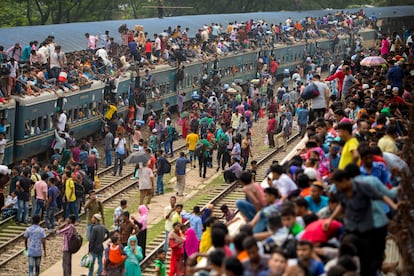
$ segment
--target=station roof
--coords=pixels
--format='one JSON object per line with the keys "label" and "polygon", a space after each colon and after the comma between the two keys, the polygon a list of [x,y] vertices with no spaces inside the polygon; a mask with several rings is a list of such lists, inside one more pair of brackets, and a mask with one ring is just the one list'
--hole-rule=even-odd
{"label": "station roof", "polygon": [[[84,35],[87,32],[93,35],[107,31],[120,43],[120,36],[118,33],[118,27],[123,24],[127,24],[128,28],[132,28],[136,25],[142,25],[151,38],[153,33],[161,33],[170,26],[174,28],[179,24],[184,29],[189,26],[191,37],[203,24],[220,23],[225,27],[230,22],[239,22],[246,21],[250,19],[257,20],[261,19],[266,20],[269,24],[283,22],[289,17],[295,20],[299,20],[309,16],[317,17],[338,11],[334,9],[320,9],[322,10],[302,11],[259,12],[251,13],[217,14],[194,15],[188,16],[166,17],[162,19],[157,18],[153,18],[126,20],[120,20],[58,24],[51,25],[31,26],[4,28],[0,28],[0,45],[3,45],[6,49],[18,42],[23,46],[27,45],[31,41],[36,40],[40,42],[49,35],[55,36],[55,41],[62,46],[63,52],[70,52],[85,49],[87,45],[87,41]],[[392,7],[385,7],[363,8],[368,16],[375,14],[378,18],[387,17],[397,17],[412,16],[414,13],[414,6],[394,6]],[[343,10],[354,12],[360,9],[355,9]]]}

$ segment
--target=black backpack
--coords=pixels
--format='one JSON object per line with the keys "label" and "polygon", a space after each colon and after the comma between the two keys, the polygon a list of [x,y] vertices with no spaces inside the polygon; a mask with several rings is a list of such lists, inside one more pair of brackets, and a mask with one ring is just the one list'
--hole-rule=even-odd
{"label": "black backpack", "polygon": [[301,95],[301,98],[305,100],[307,100],[315,98],[319,96],[320,94],[319,90],[316,84],[314,83],[312,83],[305,87],[305,88]]}
{"label": "black backpack", "polygon": [[68,251],[72,254],[74,254],[78,252],[82,245],[83,241],[83,239],[81,235],[75,230],[74,231],[69,240],[68,245]]}

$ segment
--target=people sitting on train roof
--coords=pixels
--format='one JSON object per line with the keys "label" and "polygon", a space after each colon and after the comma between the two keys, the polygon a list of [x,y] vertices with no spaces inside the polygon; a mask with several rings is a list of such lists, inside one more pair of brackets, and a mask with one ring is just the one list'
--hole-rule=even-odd
{"label": "people sitting on train roof", "polygon": [[[135,30],[129,30],[125,24],[119,29],[122,39],[121,47],[109,34],[103,36],[105,41],[87,50],[64,54],[60,49],[53,36],[49,36],[38,45],[37,40],[32,42],[23,49],[18,43],[4,51],[5,47],[0,46],[0,55],[7,60],[11,57],[20,64],[20,70],[14,67],[14,63],[8,65],[9,70],[3,72],[1,90],[6,99],[11,95],[17,95],[23,97],[27,95],[37,96],[46,91],[51,92],[59,89],[67,92],[89,87],[93,80],[103,80],[109,74],[119,70],[125,77],[125,72],[130,68],[142,68],[142,66],[153,69],[155,64],[168,64],[172,66],[179,65],[184,62],[200,61],[204,62],[216,55],[225,55],[245,49],[255,49],[259,47],[273,47],[280,42],[293,43],[326,36],[332,38],[339,34],[350,34],[354,28],[365,27],[371,25],[372,18],[368,18],[364,13],[347,13],[339,12],[318,18],[307,17],[302,20],[287,19],[283,24],[270,24],[262,20],[250,20],[240,23],[231,21],[225,29],[221,24],[215,23],[202,26],[193,38],[188,37],[189,28],[181,36],[180,28],[168,28],[161,34],[150,35],[143,32],[142,28]],[[146,37],[154,36],[154,41],[149,40],[148,49],[149,56],[144,54]],[[97,40],[99,36],[88,34],[88,37]]]}

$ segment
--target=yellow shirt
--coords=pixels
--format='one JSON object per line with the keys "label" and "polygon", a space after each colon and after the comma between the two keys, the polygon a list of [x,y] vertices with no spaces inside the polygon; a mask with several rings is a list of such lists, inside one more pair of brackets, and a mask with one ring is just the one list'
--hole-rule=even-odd
{"label": "yellow shirt", "polygon": [[175,221],[176,222],[182,223],[182,219],[179,213],[175,212],[174,213],[172,216],[171,221],[171,225],[174,225]]}
{"label": "yellow shirt", "polygon": [[191,133],[187,135],[186,140],[186,144],[187,144],[190,151],[194,151],[197,143],[199,139],[198,135],[194,133]]}
{"label": "yellow shirt", "polygon": [[395,141],[391,136],[387,135],[384,135],[378,142],[378,146],[381,150],[383,152],[387,152],[396,154],[398,153],[398,149],[396,145]]}
{"label": "yellow shirt", "polygon": [[109,108],[105,115],[105,118],[108,120],[110,120],[114,114],[117,110],[116,106],[112,105],[109,105]]}
{"label": "yellow shirt", "polygon": [[[72,202],[76,201],[75,189],[75,185],[73,180],[71,179],[73,178],[68,178],[65,183],[65,196],[67,200],[67,202]],[[73,192],[71,197],[71,192],[73,188]]]}
{"label": "yellow shirt", "polygon": [[359,143],[357,139],[353,137],[347,141],[346,142],[342,150],[341,155],[340,161],[338,167],[340,169],[344,169],[348,164],[352,163],[353,159],[353,155],[352,151],[357,150]]}

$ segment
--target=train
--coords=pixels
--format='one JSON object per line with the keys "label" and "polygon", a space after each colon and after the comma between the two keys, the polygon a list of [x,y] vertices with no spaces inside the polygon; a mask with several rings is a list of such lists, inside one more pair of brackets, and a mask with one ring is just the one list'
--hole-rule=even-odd
{"label": "train", "polygon": [[[50,151],[55,134],[55,123],[58,109],[65,111],[69,128],[77,138],[93,135],[101,129],[105,105],[104,92],[105,83],[101,81],[94,81],[90,88],[67,93],[60,91],[49,93],[45,92],[38,96],[27,96],[23,98],[15,96],[6,104],[0,105],[0,117],[6,119],[7,144],[5,152],[4,164],[9,165],[45,152]],[[285,45],[270,49],[247,50],[236,53],[232,53],[219,58],[217,70],[223,84],[237,82],[245,83],[252,79],[256,78],[257,63],[260,57],[264,57],[272,54],[280,63],[278,72],[282,72],[286,69],[293,71],[296,65],[301,63],[316,50],[316,45],[301,43],[290,45]],[[152,105],[155,112],[163,109],[163,105],[167,102],[172,106],[177,105],[177,98],[173,88],[176,68],[166,65],[160,65],[150,72],[155,80],[155,85],[160,94],[153,98],[153,94],[147,94],[147,105]],[[185,76],[180,86],[180,93],[185,93],[185,102],[191,101],[192,92],[199,90],[199,81],[202,77],[203,69],[212,70],[214,61],[206,62],[195,62],[185,64]],[[130,85],[134,80],[133,71],[121,79],[118,86],[116,98],[128,99]],[[361,33],[366,43],[375,41],[375,31],[368,30]],[[322,49],[331,49],[333,41],[326,39],[318,42],[318,47]],[[342,57],[349,42],[346,38],[342,38],[339,44],[339,51]],[[126,113],[127,106],[118,106],[118,112]]]}

